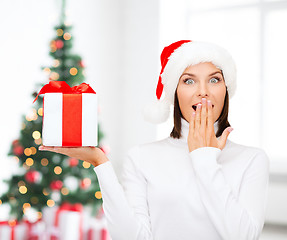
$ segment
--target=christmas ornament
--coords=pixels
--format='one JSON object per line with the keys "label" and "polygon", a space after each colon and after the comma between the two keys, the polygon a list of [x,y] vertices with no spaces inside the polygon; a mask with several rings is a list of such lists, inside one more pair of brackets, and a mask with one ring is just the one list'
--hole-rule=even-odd
{"label": "christmas ornament", "polygon": [[64,44],[65,43],[61,40],[56,40],[55,43],[56,48],[59,49],[63,48]]}
{"label": "christmas ornament", "polygon": [[56,191],[61,189],[63,186],[63,182],[60,180],[55,180],[50,183],[50,187],[52,190],[56,190]]}
{"label": "christmas ornament", "polygon": [[30,183],[39,183],[41,179],[41,173],[35,170],[32,170],[28,171],[25,175],[25,180]]}
{"label": "christmas ornament", "polygon": [[78,159],[74,158],[69,158],[68,161],[70,167],[74,167],[78,165],[79,161]]}
{"label": "christmas ornament", "polygon": [[19,156],[23,154],[24,150],[24,148],[23,147],[19,145],[20,146],[15,146],[13,149],[13,154],[17,156]]}
{"label": "christmas ornament", "polygon": [[82,189],[86,189],[90,187],[91,183],[91,179],[89,178],[85,178],[81,180],[80,184],[80,188]]}
{"label": "christmas ornament", "polygon": [[13,150],[13,154],[17,156],[19,156],[23,154],[24,152],[24,148],[19,141],[20,140],[14,140],[12,143]]}

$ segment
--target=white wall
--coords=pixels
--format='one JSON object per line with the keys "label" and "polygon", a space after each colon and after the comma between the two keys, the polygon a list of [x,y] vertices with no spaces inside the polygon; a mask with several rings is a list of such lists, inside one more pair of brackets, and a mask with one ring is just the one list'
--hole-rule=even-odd
{"label": "white wall", "polygon": [[[82,56],[86,68],[87,82],[94,88],[98,95],[101,112],[99,118],[105,137],[104,141],[110,148],[109,158],[112,162],[117,174],[120,169],[121,162],[128,149],[137,144],[150,141],[155,138],[155,125],[145,122],[141,114],[141,110],[147,99],[155,98],[155,92],[160,62],[158,52],[159,5],[157,0],[138,1],[126,0],[119,1],[113,0],[98,1],[90,0],[79,1],[71,0],[67,2],[68,20],[73,26],[72,33],[74,37],[74,52]],[[18,138],[21,126],[21,114],[26,114],[32,106],[32,100],[31,93],[36,90],[35,85],[40,82],[47,83],[47,76],[39,70],[42,65],[52,65],[52,59],[48,56],[49,50],[49,43],[55,33],[53,27],[58,23],[57,15],[60,11],[60,1],[12,0],[0,3],[1,36],[0,41],[0,51],[1,89],[0,100],[1,106],[0,131],[1,135],[0,142],[0,183],[2,179],[9,177],[16,164],[6,156],[12,140]],[[3,185],[0,184],[0,194],[3,190]]]}

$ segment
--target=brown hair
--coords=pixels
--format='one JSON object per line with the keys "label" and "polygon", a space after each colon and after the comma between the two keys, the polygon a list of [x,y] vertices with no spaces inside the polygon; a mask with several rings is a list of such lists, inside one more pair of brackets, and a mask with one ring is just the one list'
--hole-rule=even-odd
{"label": "brown hair", "polygon": [[[219,117],[216,121],[218,121],[218,129],[216,133],[216,137],[220,137],[225,129],[230,126],[230,123],[228,121],[229,99],[229,97],[228,92],[226,87],[226,93],[224,101],[224,105],[221,113]],[[170,133],[170,137],[177,138],[179,139],[181,136],[181,118],[183,118],[183,116],[180,109],[178,101],[177,92],[177,88],[175,92],[174,103],[174,126],[172,132]]]}

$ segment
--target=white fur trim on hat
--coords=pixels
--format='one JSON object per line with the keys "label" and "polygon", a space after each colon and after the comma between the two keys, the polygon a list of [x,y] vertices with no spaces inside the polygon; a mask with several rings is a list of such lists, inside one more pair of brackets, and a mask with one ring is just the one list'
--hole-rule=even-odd
{"label": "white fur trim on hat", "polygon": [[170,105],[166,100],[166,99],[161,100],[157,100],[157,99],[152,102],[146,105],[143,110],[143,115],[145,120],[149,122],[157,124],[160,123],[164,122],[168,119],[170,112]]}

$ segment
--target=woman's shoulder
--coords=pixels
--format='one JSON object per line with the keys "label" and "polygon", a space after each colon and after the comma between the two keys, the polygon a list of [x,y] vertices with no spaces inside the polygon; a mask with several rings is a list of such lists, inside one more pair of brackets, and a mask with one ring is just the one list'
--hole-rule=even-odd
{"label": "woman's shoulder", "polygon": [[265,161],[266,165],[269,165],[270,160],[265,150],[259,147],[246,145],[238,143],[235,142],[228,139],[227,138],[226,147],[221,151],[227,155],[232,156],[233,156],[241,161],[244,159],[249,162],[254,162],[252,163],[258,162],[258,164],[263,164]]}
{"label": "woman's shoulder", "polygon": [[247,145],[241,144],[242,143],[237,143],[228,139],[227,138],[226,146],[226,150],[232,151],[243,152],[244,152],[252,154],[266,154],[265,150],[259,147]]}
{"label": "woman's shoulder", "polygon": [[130,153],[141,152],[151,151],[158,150],[164,148],[168,145],[167,138],[159,140],[149,142],[138,144],[130,148],[128,152]]}
{"label": "woman's shoulder", "polygon": [[157,156],[162,156],[166,151],[167,153],[167,147],[166,149],[167,144],[166,139],[161,139],[163,140],[159,140],[151,142],[143,143],[135,145],[128,149],[125,159],[126,162],[132,163],[138,167],[138,168],[142,168],[143,162],[146,162],[147,159],[151,160]]}
{"label": "woman's shoulder", "polygon": [[159,140],[143,143],[135,145],[128,150],[127,154],[130,156],[138,158],[141,156],[144,156],[149,155],[147,156],[157,155],[160,153],[162,154],[170,149],[170,145],[166,138],[164,139]]}

